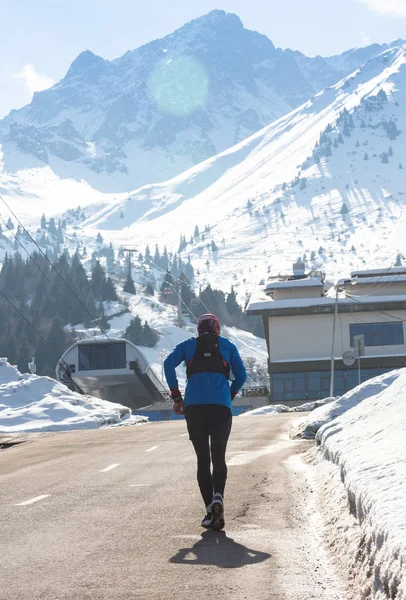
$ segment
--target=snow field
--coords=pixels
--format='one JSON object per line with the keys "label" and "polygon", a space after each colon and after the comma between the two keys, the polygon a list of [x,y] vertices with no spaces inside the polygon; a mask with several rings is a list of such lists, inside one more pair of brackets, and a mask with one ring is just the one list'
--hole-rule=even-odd
{"label": "snow field", "polygon": [[148,417],[132,415],[129,408],[93,397],[80,395],[71,391],[65,386],[50,378],[19,373],[16,367],[10,365],[4,357],[0,361],[0,433],[8,433],[58,431],[85,429],[95,429],[106,426],[133,425],[148,422]]}

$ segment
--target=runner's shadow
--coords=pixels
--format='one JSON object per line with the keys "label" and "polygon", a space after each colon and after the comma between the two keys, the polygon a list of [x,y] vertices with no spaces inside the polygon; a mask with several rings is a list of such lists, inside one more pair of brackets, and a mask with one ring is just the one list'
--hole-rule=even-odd
{"label": "runner's shadow", "polygon": [[270,554],[250,549],[228,537],[225,532],[221,531],[217,532],[210,530],[202,534],[201,539],[190,548],[184,548],[179,550],[177,554],[170,559],[171,563],[195,565],[214,565],[223,568],[240,568],[246,565],[262,562],[270,558]]}

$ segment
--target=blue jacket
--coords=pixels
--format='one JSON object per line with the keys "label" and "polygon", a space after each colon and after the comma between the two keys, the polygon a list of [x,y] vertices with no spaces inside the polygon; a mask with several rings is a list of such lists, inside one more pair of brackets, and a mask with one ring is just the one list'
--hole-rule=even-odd
{"label": "blue jacket", "polygon": [[[232,383],[230,392],[230,383],[225,376],[219,373],[208,372],[198,373],[191,376],[187,383],[184,400],[185,406],[200,404],[219,404],[227,406],[231,408],[232,401],[231,396],[231,391],[237,392],[241,389],[245,382],[247,377],[245,368],[241,358],[235,345],[227,339],[219,337],[219,350],[221,355],[231,367],[234,377]],[[170,389],[178,387],[178,382],[176,374],[176,369],[183,361],[187,364],[195,354],[197,346],[197,338],[192,338],[179,344],[167,358],[164,363],[165,374],[168,385]]]}

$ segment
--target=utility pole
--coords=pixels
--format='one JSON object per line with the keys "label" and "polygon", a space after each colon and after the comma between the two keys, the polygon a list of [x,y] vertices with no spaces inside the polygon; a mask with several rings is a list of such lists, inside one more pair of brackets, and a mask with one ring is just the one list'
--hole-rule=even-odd
{"label": "utility pole", "polygon": [[165,359],[168,355],[168,351],[161,349],[158,355],[160,357],[161,361],[161,379],[163,383],[164,381],[164,361]]}
{"label": "utility pole", "polygon": [[[336,324],[338,312],[338,299],[340,288],[337,281],[336,285],[334,286],[336,291],[334,311],[333,325],[332,340],[331,361],[330,374],[330,397],[334,397],[334,381],[335,361],[334,352],[335,340]],[[354,285],[356,282],[350,279],[348,280],[342,280],[341,283],[344,286],[348,284]]]}
{"label": "utility pole", "polygon": [[132,279],[131,272],[131,256],[132,254],[137,252],[138,250],[134,247],[130,247],[128,248],[122,248],[123,252],[128,252],[128,275],[130,279]]}
{"label": "utility pole", "polygon": [[330,376],[330,397],[333,397],[334,393],[334,372],[335,368],[334,359],[335,332],[336,328],[336,323],[338,311],[338,302],[339,288],[337,283],[335,287],[336,293],[335,299],[334,314],[333,322],[332,345],[331,355]]}

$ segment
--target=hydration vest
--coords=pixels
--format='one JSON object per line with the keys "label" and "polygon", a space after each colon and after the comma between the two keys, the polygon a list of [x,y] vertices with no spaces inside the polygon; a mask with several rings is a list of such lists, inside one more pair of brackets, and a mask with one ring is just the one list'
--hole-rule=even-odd
{"label": "hydration vest", "polygon": [[193,375],[197,373],[208,372],[220,373],[228,379],[230,378],[230,366],[227,362],[221,355],[218,346],[218,337],[212,333],[206,332],[199,335],[197,339],[197,347],[194,355],[187,364],[187,377],[188,379]]}

